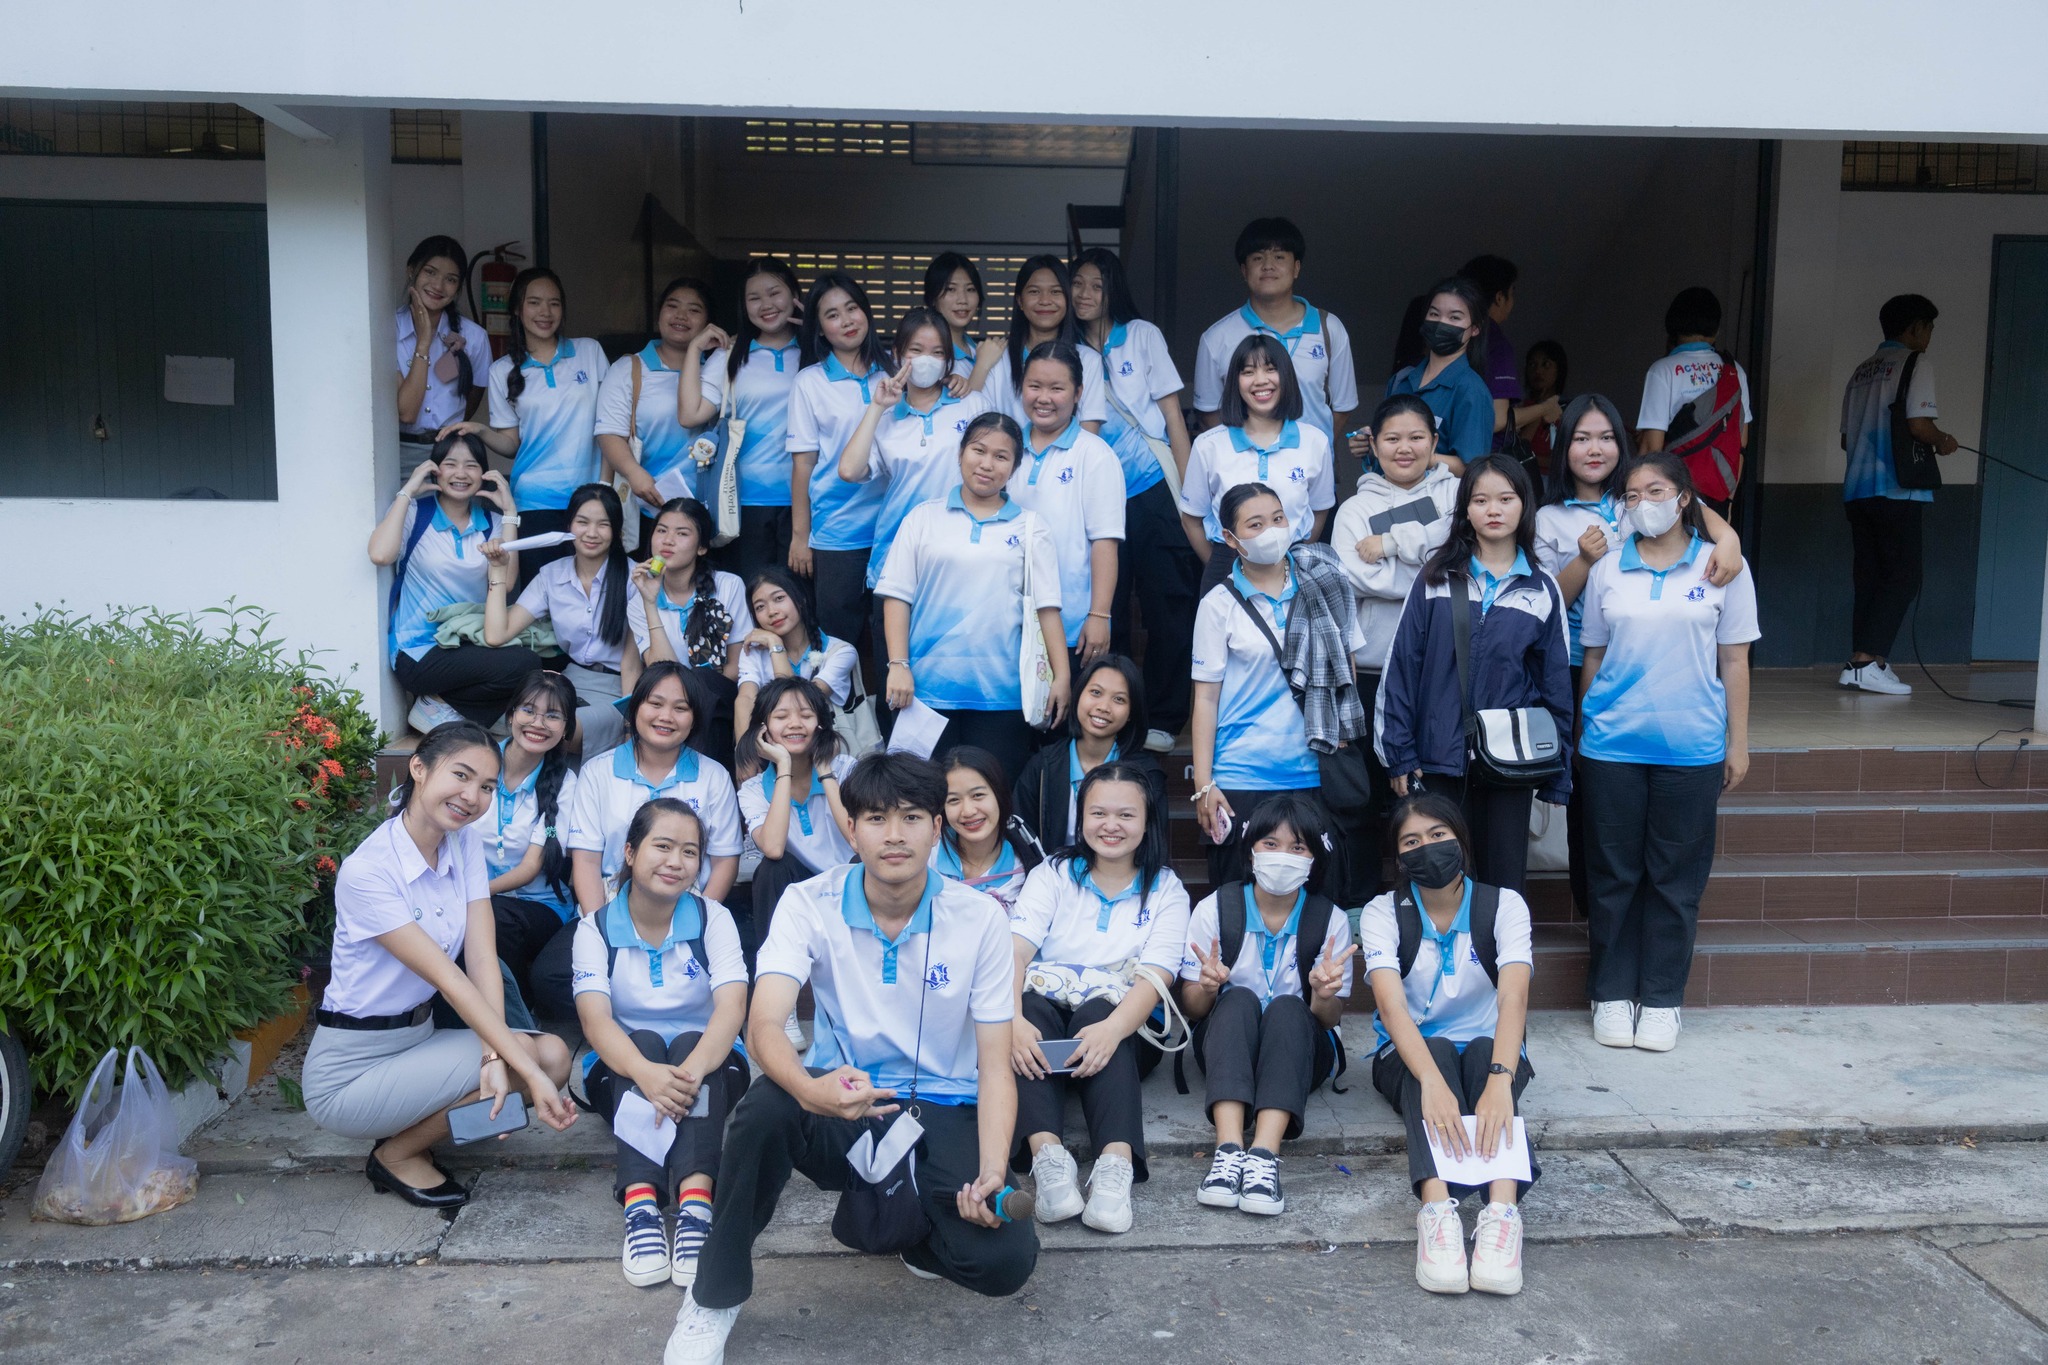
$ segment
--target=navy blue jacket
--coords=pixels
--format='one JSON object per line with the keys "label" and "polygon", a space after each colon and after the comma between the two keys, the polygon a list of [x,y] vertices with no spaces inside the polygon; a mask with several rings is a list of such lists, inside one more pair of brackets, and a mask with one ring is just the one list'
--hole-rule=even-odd
{"label": "navy blue jacket", "polygon": [[1503,584],[1491,609],[1480,615],[1478,583],[1469,576],[1434,586],[1418,575],[1395,630],[1376,703],[1374,744],[1389,774],[1428,773],[1463,776],[1467,762],[1449,593],[1460,580],[1470,586],[1473,633],[1470,663],[1472,709],[1546,707],[1552,714],[1568,758],[1562,776],[1537,794],[1545,801],[1564,805],[1570,794],[1570,755],[1574,710],[1566,622],[1554,581],[1538,568]]}

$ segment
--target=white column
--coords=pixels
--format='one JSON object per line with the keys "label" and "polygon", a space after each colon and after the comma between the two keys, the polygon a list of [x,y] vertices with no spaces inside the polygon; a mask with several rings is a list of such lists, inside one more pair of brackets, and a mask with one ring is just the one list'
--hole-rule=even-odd
{"label": "white column", "polygon": [[388,580],[366,558],[366,538],[398,484],[394,315],[397,283],[391,278],[388,113],[381,109],[319,110],[320,129],[333,132],[330,140],[300,140],[272,126],[265,143],[274,384],[277,419],[278,508],[284,528],[272,588],[288,638],[318,640],[329,672],[350,678],[388,730],[402,730],[404,704],[384,662],[384,603]]}

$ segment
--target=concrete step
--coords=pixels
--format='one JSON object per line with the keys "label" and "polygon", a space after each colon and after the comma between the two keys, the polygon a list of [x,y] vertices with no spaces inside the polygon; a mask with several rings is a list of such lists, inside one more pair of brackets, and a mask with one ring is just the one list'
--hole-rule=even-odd
{"label": "concrete step", "polygon": [[[2048,896],[2048,852],[1842,853],[1759,855],[1729,854],[1717,857],[1702,903],[1701,920],[1811,919],[2041,916]],[[1532,873],[1525,890],[1534,917],[1540,922],[1568,922],[1576,917],[1564,873]]]}
{"label": "concrete step", "polygon": [[1726,854],[2017,852],[2048,850],[2048,792],[1987,791],[1924,793],[1802,793],[1750,792],[1745,788],[1722,798],[1718,822],[1717,851]]}

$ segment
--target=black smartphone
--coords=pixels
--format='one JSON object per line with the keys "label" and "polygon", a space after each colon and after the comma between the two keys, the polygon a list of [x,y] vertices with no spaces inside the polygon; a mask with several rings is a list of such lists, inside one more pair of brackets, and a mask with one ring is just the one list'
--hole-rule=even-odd
{"label": "black smartphone", "polygon": [[528,1126],[529,1118],[522,1094],[513,1092],[506,1096],[503,1106],[495,1120],[489,1116],[494,1101],[488,1098],[448,1110],[448,1116],[452,1141],[458,1146],[520,1130]]}
{"label": "black smartphone", "polygon": [[1073,1070],[1072,1056],[1080,1045],[1078,1040],[1040,1040],[1039,1049],[1045,1060],[1049,1073],[1068,1074]]}

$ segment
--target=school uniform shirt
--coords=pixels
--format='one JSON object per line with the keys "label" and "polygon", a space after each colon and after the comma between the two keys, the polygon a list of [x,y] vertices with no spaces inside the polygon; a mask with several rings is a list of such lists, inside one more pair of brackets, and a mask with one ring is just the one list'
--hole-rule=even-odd
{"label": "school uniform shirt", "polygon": [[[818,773],[812,772],[807,793],[792,792],[786,840],[787,850],[818,872],[853,861],[854,851],[833,813]],[[778,776],[773,766],[737,784],[740,813],[750,844],[769,813]],[[842,783],[858,761],[844,752],[835,757],[829,767],[834,778]]]}
{"label": "school uniform shirt", "polygon": [[1101,891],[1094,878],[1078,860],[1060,859],[1038,865],[1028,876],[1011,917],[1011,933],[1031,947],[1036,961],[1076,967],[1114,968],[1132,960],[1159,968],[1170,979],[1179,972],[1187,941],[1190,905],[1186,889],[1172,869],[1163,867],[1147,891],[1138,877],[1114,895]]}
{"label": "school uniform shirt", "polygon": [[442,836],[435,864],[429,865],[397,815],[385,821],[344,860],[337,876],[331,978],[322,1000],[323,1008],[361,1018],[406,1013],[434,996],[436,987],[414,973],[377,940],[379,935],[416,923],[451,960],[460,954],[466,934],[468,905],[491,898],[482,840],[473,825]]}
{"label": "school uniform shirt", "polygon": [[[540,818],[537,787],[542,765],[536,765],[514,789],[503,786],[503,773],[493,785],[490,806],[474,827],[482,836],[488,873],[493,880],[510,872],[524,861],[530,848],[544,847],[552,830],[563,848],[574,804],[577,776],[573,770],[564,772],[556,803],[556,818],[552,825]],[[557,893],[543,875],[537,874],[532,881],[505,894],[551,907],[565,923],[575,912],[573,893]],[[506,744],[501,740],[499,750],[502,755]]]}
{"label": "school uniform shirt", "polygon": [[1494,398],[1485,381],[1472,368],[1463,354],[1453,359],[1434,379],[1424,383],[1425,361],[1401,370],[1388,385],[1387,396],[1412,393],[1422,398],[1435,416],[1439,452],[1456,456],[1468,462],[1491,452],[1493,445]]}
{"label": "school uniform shirt", "polygon": [[899,530],[874,593],[910,603],[911,610],[909,651],[916,697],[927,705],[944,710],[1009,710],[1021,706],[1020,654],[1023,628],[1038,629],[1037,611],[1061,606],[1061,580],[1051,531],[1041,515],[1029,518],[1032,602],[1023,601],[1024,532],[1017,524],[1024,509],[1013,497],[991,518],[978,520],[966,510],[958,490],[913,509]]}
{"label": "school uniform shirt", "polygon": [[[1579,554],[1579,538],[1590,525],[1603,527],[1610,557],[1622,542],[1621,510],[1609,495],[1593,501],[1571,499],[1543,506],[1537,512],[1535,530],[1538,565],[1555,579]],[[1568,608],[1567,617],[1571,665],[1583,663],[1582,631],[1584,587]]]}
{"label": "school uniform shirt", "polygon": [[[815,647],[790,662],[793,674],[816,682],[835,706],[844,706],[851,694],[854,673],[858,665],[858,653],[849,643],[824,636],[822,648]],[[741,653],[737,681],[764,687],[776,676],[770,651],[763,646],[747,646]]]}
{"label": "school uniform shirt", "polygon": [[[484,388],[493,359],[489,337],[482,324],[449,311],[443,313],[428,347],[428,377],[419,413],[408,429],[432,432],[466,417],[467,393],[461,388],[460,379],[442,380],[434,370],[446,351],[446,341],[452,330],[459,330],[464,342],[462,354],[468,359],[471,388]],[[410,370],[413,356],[417,350],[415,326],[408,306],[397,309],[396,338],[397,371],[401,382]]]}
{"label": "school uniform shirt", "polygon": [[490,366],[488,418],[491,427],[518,429],[520,443],[509,478],[515,503],[520,509],[565,509],[575,488],[599,480],[602,464],[595,436],[600,388],[608,365],[603,351],[595,339],[561,339],[554,360],[545,364],[529,356],[522,367],[524,386],[516,404],[508,395],[513,356],[501,356]]}
{"label": "school uniform shirt", "polygon": [[[1008,415],[1027,433],[1031,427],[1031,420],[1024,408],[1021,394],[1013,380],[1009,353],[1007,347],[1000,355],[985,378],[981,392],[988,397],[992,410]],[[1082,366],[1082,386],[1075,415],[1077,421],[1106,423],[1110,412],[1105,395],[1101,356],[1094,349],[1083,345],[1079,350]]]}
{"label": "school uniform shirt", "polygon": [[1260,447],[1240,427],[1213,427],[1194,438],[1180,492],[1179,509],[1188,515],[1200,517],[1211,544],[1223,544],[1220,510],[1224,496],[1238,484],[1264,482],[1280,499],[1296,542],[1313,538],[1315,513],[1336,505],[1330,441],[1321,430],[1305,421],[1287,421],[1271,446]]}
{"label": "school uniform shirt", "polygon": [[[1448,932],[1439,937],[1426,912],[1420,910],[1421,892],[1410,888],[1423,926],[1416,956],[1402,985],[1409,1014],[1424,1038],[1443,1037],[1460,1048],[1478,1038],[1494,1036],[1498,1025],[1498,990],[1477,956],[1470,930],[1473,884],[1467,877],[1462,903]],[[1389,891],[1363,907],[1359,928],[1360,960],[1367,977],[1379,971],[1399,972],[1399,933],[1393,893]],[[1500,889],[1495,924],[1496,968],[1518,963],[1534,967],[1531,919],[1526,901],[1512,889]],[[1384,1048],[1392,1041],[1375,1011],[1376,1048]]]}
{"label": "school uniform shirt", "polygon": [[1263,321],[1248,303],[1212,324],[1203,334],[1198,346],[1193,407],[1200,412],[1215,412],[1221,409],[1225,383],[1236,379],[1223,373],[1239,342],[1256,331],[1278,338],[1291,355],[1304,405],[1303,420],[1322,434],[1327,443],[1333,436],[1333,410],[1351,412],[1359,405],[1348,333],[1341,321],[1296,296],[1305,309],[1302,321],[1282,333]]}
{"label": "school uniform shirt", "polygon": [[941,1104],[972,1104],[977,1098],[978,1056],[977,1024],[1008,1024],[1014,1016],[1014,958],[1008,918],[994,900],[928,871],[921,901],[899,938],[884,940],[865,896],[863,869],[854,864],[796,884],[785,891],[757,957],[757,976],[782,975],[812,986],[816,1014],[813,1045],[805,1057],[806,1066],[828,1070],[847,1064],[868,1072],[876,1088],[894,1088],[905,1102],[914,1080],[919,1101]]}
{"label": "school uniform shirt", "polygon": [[[1250,885],[1245,883],[1245,934],[1238,956],[1231,965],[1228,983],[1258,993],[1262,1008],[1281,995],[1305,996],[1295,952],[1300,920],[1307,893],[1298,891],[1291,915],[1278,934],[1269,933]],[[1179,972],[1182,981],[1199,981],[1202,973],[1201,953],[1213,952],[1221,939],[1216,891],[1194,906]],[[1342,953],[1352,944],[1350,917],[1339,908],[1331,913],[1318,958]],[[1353,964],[1347,960],[1337,998],[1349,998],[1353,983]]]}
{"label": "school uniform shirt", "polygon": [[[1101,350],[1107,417],[1099,435],[1114,449],[1124,472],[1126,498],[1134,498],[1165,478],[1150,440],[1167,441],[1167,421],[1159,402],[1182,391],[1185,387],[1159,328],[1147,321],[1137,319],[1112,327]],[[1135,428],[1125,420],[1125,412],[1138,423]]]}
{"label": "school uniform shirt", "polygon": [[1582,754],[1603,761],[1666,766],[1702,766],[1724,762],[1727,718],[1726,692],[1718,673],[1718,645],[1748,643],[1760,637],[1753,577],[1746,566],[1730,584],[1716,588],[1701,575],[1709,548],[1697,535],[1690,539],[1684,557],[1667,570],[1653,570],[1642,561],[1636,536],[1631,535],[1617,551],[1594,564],[1581,599],[1585,604],[1581,633],[1584,647],[1606,649],[1583,703]]}
{"label": "school uniform shirt", "polygon": [[[536,622],[549,621],[558,646],[573,662],[588,668],[618,671],[623,653],[623,642],[608,645],[597,632],[610,562],[602,564],[586,592],[576,574],[576,558],[572,554],[546,563],[521,593],[516,604],[530,613]],[[638,596],[629,584],[626,591],[628,608]]]}
{"label": "school uniform shirt", "polygon": [[[1637,424],[1639,430],[1668,431],[1679,411],[1717,384],[1723,362],[1711,342],[1686,342],[1653,364],[1646,374]],[[1742,424],[1748,424],[1753,418],[1747,375],[1737,364]]]}
{"label": "school uniform shirt", "polygon": [[1030,870],[1026,868],[1008,838],[1001,840],[997,859],[986,873],[974,878],[966,877],[959,853],[949,836],[944,836],[934,847],[927,865],[946,879],[987,895],[997,901],[1007,915],[1013,915]]}
{"label": "school uniform shirt", "polygon": [[[706,477],[688,454],[693,442],[709,428],[684,428],[677,422],[679,371],[663,365],[657,342],[650,342],[634,355],[622,357],[610,364],[599,390],[594,434],[628,439],[637,434],[642,443],[641,466],[651,478],[680,469],[692,495],[704,499]],[[640,397],[636,408],[632,401],[634,361],[640,365]],[[702,390],[709,396],[707,383]]]}
{"label": "school uniform shirt", "polygon": [[[1353,658],[1357,667],[1372,671],[1382,669],[1404,604],[1423,562],[1449,537],[1459,479],[1441,464],[1435,465],[1413,487],[1400,488],[1378,472],[1368,472],[1359,479],[1358,492],[1339,507],[1332,522],[1331,543],[1357,596],[1359,629],[1363,641]],[[1374,535],[1383,538],[1382,558],[1368,565],[1358,553],[1358,543]]]}
{"label": "school uniform shirt", "polygon": [[1049,529],[1058,567],[1063,626],[1069,648],[1077,647],[1092,604],[1092,541],[1124,539],[1126,514],[1123,473],[1114,453],[1101,438],[1085,430],[1077,417],[1058,435],[1043,443],[1028,425],[1024,428],[1024,449],[1007,487],[1011,499]]}
{"label": "school uniform shirt", "polygon": [[[483,603],[488,591],[488,565],[481,546],[498,535],[497,519],[479,498],[470,503],[467,523],[460,527],[450,522],[436,497],[415,498],[404,516],[400,544],[414,546],[406,564],[398,602],[389,624],[389,663],[394,664],[399,654],[417,661],[435,647],[436,625],[428,619],[429,614],[456,603]],[[431,517],[428,529],[412,540],[420,515]]]}
{"label": "school uniform shirt", "polygon": [[977,359],[979,339],[969,336],[964,345],[958,342],[954,343],[952,349],[952,365],[949,373],[967,379],[971,377]]}
{"label": "school uniform shirt", "polygon": [[[1875,497],[1906,501],[1933,502],[1933,490],[1900,488],[1896,477],[1890,407],[1897,398],[1906,363],[1913,353],[1900,342],[1888,340],[1855,371],[1844,390],[1840,429],[1847,460],[1843,490],[1844,501]],[[1904,407],[1906,418],[1938,419],[1934,371],[1930,358],[1923,352],[1913,369],[1912,387]]]}
{"label": "school uniform shirt", "polygon": [[838,461],[871,400],[871,384],[884,374],[879,367],[860,377],[847,370],[833,353],[822,362],[805,368],[797,375],[788,407],[787,450],[792,455],[814,451],[817,458],[808,484],[811,522],[809,545],[815,549],[837,551],[870,549],[874,543],[875,525],[883,497],[883,486],[874,482],[848,482],[839,476]]}
{"label": "school uniform shirt", "polygon": [[570,849],[600,853],[600,873],[608,882],[620,869],[627,830],[635,813],[649,800],[664,796],[684,801],[698,814],[703,826],[702,860],[696,886],[700,892],[709,880],[712,858],[740,855],[745,844],[733,784],[725,769],[686,745],[669,776],[652,782],[639,769],[632,741],[587,760],[580,772],[564,845]]}
{"label": "school uniform shirt", "polygon": [[[754,629],[743,582],[737,575],[714,569],[715,598],[724,608],[731,622],[727,645],[736,644]],[[658,585],[656,597],[656,612],[670,646],[678,659],[686,662],[688,622],[698,600],[694,592],[678,601],[671,600],[665,585]],[[638,590],[629,588],[626,615],[627,625],[644,659],[649,648],[650,636],[645,601]],[[722,655],[715,666],[722,666]]]}
{"label": "school uniform shirt", "polygon": [[983,393],[970,393],[956,400],[941,389],[930,411],[913,409],[906,394],[880,418],[870,449],[866,481],[881,488],[881,501],[877,511],[874,543],[867,574],[867,585],[871,590],[879,578],[898,528],[911,509],[926,501],[942,497],[960,485],[959,449],[967,426],[990,407]]}
{"label": "school uniform shirt", "polygon": [[[749,983],[739,932],[729,911],[717,902],[686,893],[677,900],[668,934],[656,945],[641,938],[632,918],[624,889],[602,911],[579,921],[572,940],[571,993],[607,996],[614,1021],[628,1034],[641,1030],[656,1032],[667,1045],[686,1033],[705,1031],[712,1017],[715,991],[728,985]],[[702,939],[706,961],[699,961],[688,944],[691,939]],[[584,1069],[586,1076],[597,1058],[594,1051],[585,1054]]]}
{"label": "school uniform shirt", "polygon": [[[741,506],[782,507],[790,506],[792,465],[787,439],[789,405],[799,367],[798,342],[794,337],[782,348],[769,347],[758,340],[751,342],[733,391],[733,416],[747,424],[738,456],[737,484]],[[722,349],[709,354],[702,363],[702,393],[707,400],[723,406],[730,354]]]}

